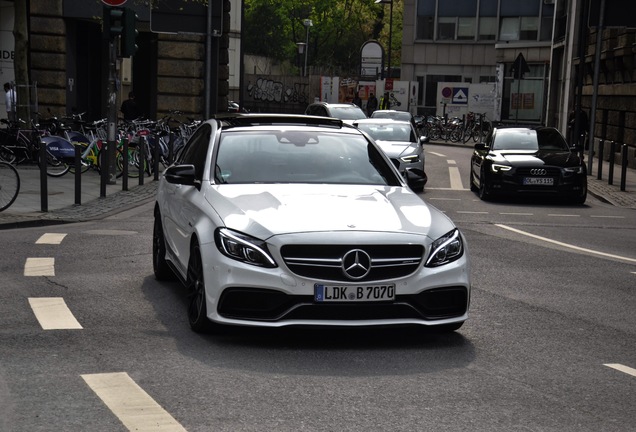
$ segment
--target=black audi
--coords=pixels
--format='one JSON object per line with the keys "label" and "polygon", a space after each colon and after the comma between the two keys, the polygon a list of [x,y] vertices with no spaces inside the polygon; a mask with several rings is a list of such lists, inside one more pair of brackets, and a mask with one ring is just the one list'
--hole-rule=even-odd
{"label": "black audi", "polygon": [[515,194],[524,193],[560,196],[575,204],[583,204],[587,196],[587,174],[585,165],[581,157],[571,150],[563,136],[557,129],[549,127],[539,127],[537,128],[496,128],[487,138],[485,142],[476,144],[471,160],[470,186],[472,191],[477,191],[480,198],[486,200],[498,194]]}

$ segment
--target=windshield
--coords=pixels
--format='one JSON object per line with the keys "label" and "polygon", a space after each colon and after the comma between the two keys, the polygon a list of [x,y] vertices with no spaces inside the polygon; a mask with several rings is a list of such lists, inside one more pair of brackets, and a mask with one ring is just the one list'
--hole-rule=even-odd
{"label": "windshield", "polygon": [[560,133],[555,129],[546,128],[537,130],[527,129],[505,129],[500,131],[496,134],[494,139],[493,150],[524,150],[565,151],[570,151],[566,142]]}
{"label": "windshield", "polygon": [[330,110],[333,117],[343,120],[355,120],[363,118],[367,118],[365,114],[360,108],[355,106],[349,107],[331,107]]}
{"label": "windshield", "polygon": [[397,186],[401,184],[395,173],[376,147],[362,136],[319,130],[303,130],[290,128],[289,130],[247,131],[227,131],[222,134],[216,157],[215,181],[219,183],[233,184],[242,183],[317,183],[340,184],[367,184]]}
{"label": "windshield", "polygon": [[358,129],[368,133],[375,141],[392,141],[413,142],[416,140],[410,124],[384,124],[362,123],[357,124]]}

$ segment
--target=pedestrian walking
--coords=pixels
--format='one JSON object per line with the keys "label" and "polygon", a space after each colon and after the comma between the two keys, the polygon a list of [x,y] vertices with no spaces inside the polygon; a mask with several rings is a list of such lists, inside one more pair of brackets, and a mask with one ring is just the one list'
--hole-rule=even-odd
{"label": "pedestrian walking", "polygon": [[360,97],[358,92],[356,92],[352,101],[354,104],[361,108],[362,108],[362,100]]}
{"label": "pedestrian walking", "polygon": [[377,110],[378,106],[378,101],[373,92],[371,92],[367,102],[366,111],[367,109],[367,115],[370,117],[373,112]]}
{"label": "pedestrian walking", "polygon": [[7,82],[4,84],[5,98],[6,109],[7,113],[7,117],[9,121],[17,121],[17,114],[16,110],[17,102],[17,98],[15,90],[11,84]]}

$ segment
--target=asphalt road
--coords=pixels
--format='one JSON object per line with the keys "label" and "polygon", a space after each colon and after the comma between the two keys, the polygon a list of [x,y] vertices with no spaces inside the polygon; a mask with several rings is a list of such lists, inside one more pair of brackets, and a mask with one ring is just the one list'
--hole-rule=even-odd
{"label": "asphalt road", "polygon": [[[467,148],[427,147],[428,184],[422,198],[445,211],[464,232],[468,240],[474,285],[470,319],[455,335],[436,335],[416,329],[294,330],[233,329],[222,335],[198,335],[189,330],[186,317],[187,293],[176,283],[158,283],[152,275],[151,254],[152,203],[98,221],[1,231],[4,252],[0,257],[0,431],[124,431],[128,430],[263,431],[636,431],[636,291],[636,212],[614,207],[590,197],[585,206],[568,206],[548,201],[499,201],[485,204],[468,190]],[[65,311],[55,318],[67,328],[43,329],[47,311]]]}

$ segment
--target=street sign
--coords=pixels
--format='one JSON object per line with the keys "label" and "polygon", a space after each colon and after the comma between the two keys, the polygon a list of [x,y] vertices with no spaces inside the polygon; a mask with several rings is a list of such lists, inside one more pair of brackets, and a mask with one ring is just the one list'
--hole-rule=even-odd
{"label": "street sign", "polygon": [[127,0],[102,0],[102,4],[103,3],[108,6],[111,6],[116,7],[121,6],[126,3]]}
{"label": "street sign", "polygon": [[519,53],[517,57],[512,66],[511,70],[515,79],[523,79],[523,75],[528,72],[530,72],[530,69],[522,53]]}

